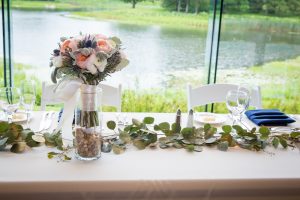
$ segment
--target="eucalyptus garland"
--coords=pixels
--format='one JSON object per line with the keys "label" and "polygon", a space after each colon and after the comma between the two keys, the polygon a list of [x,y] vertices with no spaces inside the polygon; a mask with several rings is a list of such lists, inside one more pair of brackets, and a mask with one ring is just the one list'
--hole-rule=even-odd
{"label": "eucalyptus garland", "polygon": [[[131,145],[135,146],[137,149],[142,150],[148,147],[152,148],[159,147],[163,149],[169,148],[184,149],[191,152],[201,152],[205,146],[214,147],[222,151],[227,151],[229,148],[237,146],[243,149],[254,151],[262,151],[268,146],[272,146],[277,149],[280,146],[285,149],[289,147],[294,148],[300,145],[300,129],[291,129],[290,133],[284,132],[273,132],[268,128],[263,126],[258,129],[247,130],[238,125],[226,125],[222,126],[222,131],[218,131],[216,127],[206,124],[202,127],[189,127],[181,128],[179,124],[164,122],[154,125],[154,117],[145,117],[142,122],[136,119],[132,119],[132,124],[124,126],[123,128],[117,128],[116,122],[112,121],[107,121],[107,126],[114,134],[106,137],[102,137],[102,152],[108,153],[112,151],[116,154],[121,154]],[[20,125],[14,123],[0,122],[0,151],[5,150],[7,146],[10,146],[10,151],[16,153],[20,153],[26,150],[26,148],[37,147],[44,144],[49,147],[55,147],[60,151],[52,151],[48,153],[48,159],[57,158],[63,161],[71,160],[69,154],[73,151],[73,146],[64,146],[62,137],[60,132],[56,133],[35,133],[29,129],[25,129]]]}

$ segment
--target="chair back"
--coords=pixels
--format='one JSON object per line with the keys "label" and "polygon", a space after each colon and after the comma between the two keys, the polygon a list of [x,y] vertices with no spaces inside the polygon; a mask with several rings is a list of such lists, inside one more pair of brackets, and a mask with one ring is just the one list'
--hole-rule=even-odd
{"label": "chair back", "polygon": [[[207,85],[201,86],[196,88],[192,88],[191,85],[187,85],[187,98],[188,110],[192,109],[196,106],[201,106],[213,103],[221,103],[226,102],[226,96],[228,91],[231,90],[236,90],[238,89],[238,85],[232,84],[209,84]],[[261,95],[260,88],[259,86],[255,86],[251,92],[251,95],[249,105],[254,107],[258,109],[262,108]]]}
{"label": "chair back", "polygon": [[[118,112],[121,112],[121,106],[122,92],[122,88],[121,84],[117,87],[115,87],[103,84],[100,84],[100,88],[102,89],[102,97],[100,101],[102,105],[104,105],[116,107]],[[54,94],[54,90],[56,86],[55,84],[50,84],[50,85],[43,82],[42,85],[41,107],[42,112],[46,109],[46,105],[56,104],[60,104],[63,103],[60,99],[54,98],[57,96]]]}
{"label": "chair back", "polygon": [[57,99],[55,94],[54,91],[55,87],[56,89],[56,85],[52,84],[47,84],[46,82],[42,82],[42,87],[41,104],[41,111],[45,111],[47,105],[60,104],[64,103],[59,99]]}
{"label": "chair back", "polygon": [[120,83],[118,87],[109,86],[111,85],[100,84],[100,86],[102,90],[102,105],[112,106],[117,108],[117,112],[121,112],[121,107],[122,101],[121,103],[122,95],[122,86]]}

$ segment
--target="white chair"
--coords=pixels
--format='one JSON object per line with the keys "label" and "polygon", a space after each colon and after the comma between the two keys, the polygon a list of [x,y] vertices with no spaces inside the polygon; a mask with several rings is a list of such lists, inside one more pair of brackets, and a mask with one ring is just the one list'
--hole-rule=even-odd
{"label": "white chair", "polygon": [[118,87],[115,87],[103,84],[100,84],[100,86],[102,90],[102,105],[112,106],[117,108],[117,112],[121,112],[122,96],[122,85],[120,84],[119,83]]}
{"label": "white chair", "polygon": [[54,90],[56,86],[57,85],[51,84],[47,84],[46,82],[42,82],[42,87],[41,104],[41,111],[45,111],[47,105],[51,105],[60,104],[64,103],[62,101],[55,98],[57,96],[54,94]]}
{"label": "white chair", "polygon": [[[219,103],[226,102],[226,96],[228,91],[231,90],[236,90],[238,89],[238,85],[230,84],[208,84],[210,85],[206,85],[195,88],[192,89],[191,85],[187,85],[187,98],[188,110],[192,109],[196,106],[201,106],[213,103]],[[255,86],[251,94],[249,105],[254,107],[258,109],[262,108],[261,94],[259,86]]]}
{"label": "white chair", "polygon": [[[102,90],[102,100],[101,98],[102,105],[112,106],[117,108],[117,112],[121,112],[121,106],[122,92],[122,88],[121,84],[117,87],[115,87],[103,84],[99,84]],[[41,109],[43,112],[46,108],[46,105],[56,104],[60,104],[64,103],[62,101],[55,98],[54,89],[57,86],[53,84],[49,85],[44,82],[42,84]]]}

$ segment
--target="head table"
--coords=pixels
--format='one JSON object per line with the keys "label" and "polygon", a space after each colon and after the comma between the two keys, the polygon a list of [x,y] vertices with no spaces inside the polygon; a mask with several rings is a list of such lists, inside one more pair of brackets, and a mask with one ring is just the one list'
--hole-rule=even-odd
{"label": "head table", "polygon": [[[162,149],[158,148],[152,149],[138,150],[133,147],[128,149],[122,155],[116,155],[112,153],[103,153],[98,161],[85,162],[74,159],[66,162],[58,162],[47,158],[47,152],[56,150],[42,146],[36,148],[32,148],[21,154],[6,152],[0,152],[0,199],[53,199],[57,198],[64,199],[273,199],[300,199],[300,153],[298,149],[280,149],[267,148],[266,152],[255,152],[237,148],[230,148],[226,153],[213,148],[204,148],[203,152],[190,153],[183,149]],[[128,119],[134,118],[141,119],[146,116],[153,116],[158,123],[164,121],[172,122],[176,119],[174,113],[127,113]],[[30,125],[33,130],[37,131],[43,112],[34,112]],[[103,113],[104,121],[117,118],[115,113]],[[296,115],[298,121],[291,126],[300,126],[300,116]],[[185,126],[187,116],[183,114],[182,121]],[[52,124],[52,129],[58,124],[55,119]],[[71,134],[63,137],[71,139]],[[226,123],[231,123],[229,119]],[[249,122],[247,126],[252,126]]]}

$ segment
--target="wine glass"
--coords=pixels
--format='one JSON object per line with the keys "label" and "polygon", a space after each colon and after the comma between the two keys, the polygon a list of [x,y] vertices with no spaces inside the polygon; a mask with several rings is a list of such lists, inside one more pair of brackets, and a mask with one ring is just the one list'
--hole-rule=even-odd
{"label": "wine glass", "polygon": [[247,105],[249,105],[249,97],[247,93],[242,91],[234,90],[229,90],[226,96],[226,105],[231,115],[232,121],[233,121],[233,125],[235,124],[237,119],[238,119],[239,122],[241,119],[241,115],[246,109]]}
{"label": "wine glass", "polygon": [[21,88],[21,103],[25,110],[26,116],[27,114],[27,118],[26,123],[28,129],[29,127],[29,122],[30,114],[33,109],[35,103],[36,97],[36,91],[35,82],[33,81],[26,81],[22,83]]}
{"label": "wine glass", "polygon": [[12,87],[4,87],[0,89],[0,106],[6,115],[8,120],[8,123],[12,123],[14,113],[18,110],[20,103],[20,91],[18,88]]}
{"label": "wine glass", "polygon": [[246,106],[245,110],[247,110],[249,106],[252,94],[253,88],[251,85],[245,83],[241,83],[240,85],[239,83],[238,90],[239,91],[241,91],[247,93],[248,97],[249,101],[248,99],[248,104]]}

